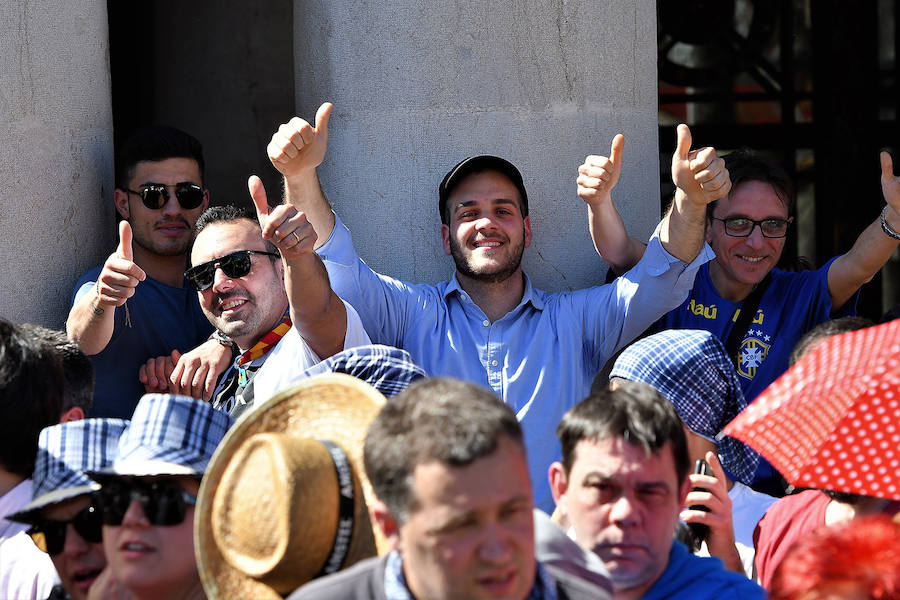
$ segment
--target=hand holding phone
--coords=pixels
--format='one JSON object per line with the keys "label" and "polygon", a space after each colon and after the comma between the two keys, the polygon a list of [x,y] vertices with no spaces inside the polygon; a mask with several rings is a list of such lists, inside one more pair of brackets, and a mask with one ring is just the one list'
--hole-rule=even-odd
{"label": "hand holding phone", "polygon": [[[704,524],[694,523],[689,523],[688,526],[693,541],[694,551],[699,550],[701,544],[708,538],[710,531],[708,526]],[[703,459],[697,459],[693,473],[714,477],[713,471],[709,464]],[[692,505],[688,509],[710,512],[710,509],[702,505]],[[694,487],[692,491],[698,491],[709,492],[705,488]]]}

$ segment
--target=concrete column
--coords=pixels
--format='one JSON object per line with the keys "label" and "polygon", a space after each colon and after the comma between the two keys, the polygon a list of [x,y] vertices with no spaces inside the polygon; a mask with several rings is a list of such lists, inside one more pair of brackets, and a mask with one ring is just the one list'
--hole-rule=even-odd
{"label": "concrete column", "polygon": [[298,114],[311,121],[321,101],[334,101],[328,155],[320,173],[326,193],[353,233],[360,255],[377,270],[415,282],[436,282],[448,277],[453,265],[440,246],[437,187],[444,173],[465,156],[484,153],[501,155],[520,167],[528,190],[534,240],[522,264],[538,286],[549,291],[575,289],[602,282],[605,268],[591,247],[584,204],[576,195],[576,169],[587,154],[608,154],[612,136],[621,131],[626,137],[623,174],[613,196],[632,235],[647,238],[658,219],[659,173],[657,122],[656,17],[654,1],[606,2],[520,0],[427,2],[422,0],[335,0],[327,2],[294,0],[295,88]]}
{"label": "concrete column", "polygon": [[55,0],[27,0],[0,4],[0,185],[0,317],[15,322],[33,322],[60,328],[64,323],[73,286],[78,276],[113,251],[114,226],[112,138],[106,0],[88,0],[72,3]]}

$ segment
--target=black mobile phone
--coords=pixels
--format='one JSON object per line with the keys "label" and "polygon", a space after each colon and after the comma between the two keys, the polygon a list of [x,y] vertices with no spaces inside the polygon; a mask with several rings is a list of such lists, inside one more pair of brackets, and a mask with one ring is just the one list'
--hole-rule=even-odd
{"label": "black mobile phone", "polygon": [[[699,550],[701,543],[706,540],[709,534],[709,528],[706,524],[690,523],[688,527],[690,531],[695,551]],[[713,472],[709,464],[704,459],[697,459],[693,473],[713,476]],[[709,512],[707,507],[700,505],[693,505],[688,508],[691,510],[699,510]],[[704,488],[694,487],[693,491],[709,491]]]}

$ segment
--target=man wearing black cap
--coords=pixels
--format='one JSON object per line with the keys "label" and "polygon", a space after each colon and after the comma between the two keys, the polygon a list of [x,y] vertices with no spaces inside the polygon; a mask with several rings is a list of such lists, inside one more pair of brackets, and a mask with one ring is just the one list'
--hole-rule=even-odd
{"label": "man wearing black cap", "polygon": [[679,149],[673,162],[673,175],[679,188],[673,208],[661,222],[641,263],[614,284],[554,295],[535,289],[519,263],[532,238],[527,196],[520,173],[512,164],[498,157],[482,156],[466,158],[446,175],[438,188],[444,252],[453,257],[457,271],[451,280],[435,286],[411,285],[375,274],[355,253],[349,231],[330,209],[317,180],[316,169],[324,157],[327,144],[327,123],[333,106],[326,102],[318,111],[315,128],[298,117],[281,126],[267,148],[271,161],[285,177],[286,200],[305,213],[318,234],[318,252],[327,266],[334,291],[356,308],[373,341],[403,348],[430,374],[453,376],[488,387],[515,410],[524,431],[537,507],[549,511],[553,505],[545,471],[560,453],[553,429],[567,410],[588,393],[593,375],[616,350],[631,340],[647,326],[686,297],[698,267],[713,256],[703,243],[705,204],[728,193],[730,186],[727,172],[711,148],[688,154],[689,140],[686,126],[679,129]]}

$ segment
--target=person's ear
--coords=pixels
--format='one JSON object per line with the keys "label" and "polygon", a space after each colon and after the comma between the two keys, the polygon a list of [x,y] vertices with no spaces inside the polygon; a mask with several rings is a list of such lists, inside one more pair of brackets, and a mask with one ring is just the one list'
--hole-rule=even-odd
{"label": "person's ear", "polygon": [[548,470],[548,476],[552,495],[555,503],[559,506],[564,500],[564,496],[568,487],[567,478],[564,466],[559,461],[555,461],[550,466]]}
{"label": "person's ear", "polygon": [[84,411],[81,407],[75,406],[63,412],[61,418],[59,422],[60,424],[72,421],[82,420],[86,418]]}
{"label": "person's ear", "polygon": [[369,508],[370,519],[378,526],[391,549],[399,549],[399,525],[383,502],[376,500]]}
{"label": "person's ear", "polygon": [[689,476],[685,476],[683,481],[679,490],[679,501],[678,505],[681,507],[685,506],[685,502],[687,494],[692,490],[692,484]]}
{"label": "person's ear", "polygon": [[530,222],[530,217],[526,216],[523,221],[524,227],[524,244],[525,248],[530,247],[532,239],[532,234]]}
{"label": "person's ear", "polygon": [[442,223],[441,228],[441,236],[443,248],[446,255],[451,255],[450,242],[450,230],[448,225]]}
{"label": "person's ear", "polygon": [[119,215],[126,220],[130,218],[130,209],[128,201],[128,193],[121,189],[117,188],[114,191],[114,204]]}

